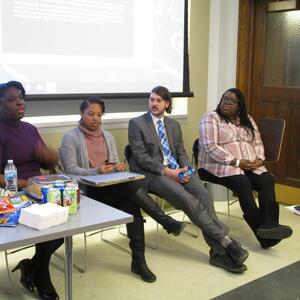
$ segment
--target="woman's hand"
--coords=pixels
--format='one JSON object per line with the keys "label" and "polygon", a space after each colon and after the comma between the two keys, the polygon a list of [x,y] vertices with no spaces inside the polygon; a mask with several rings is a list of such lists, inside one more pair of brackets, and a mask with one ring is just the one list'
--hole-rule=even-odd
{"label": "woman's hand", "polygon": [[98,173],[103,174],[111,173],[115,171],[114,170],[115,164],[112,163],[108,164],[110,163],[106,163],[98,167]]}
{"label": "woman's hand", "polygon": [[126,165],[123,163],[117,163],[115,166],[115,171],[120,172],[127,170],[126,169]]}
{"label": "woman's hand", "polygon": [[240,168],[244,170],[250,170],[251,168],[252,163],[251,162],[250,160],[242,159],[241,158],[239,165]]}
{"label": "woman's hand", "polygon": [[261,159],[252,161],[251,168],[251,170],[254,170],[262,166],[263,166],[264,163],[263,160],[259,160]]}
{"label": "woman's hand", "polygon": [[36,158],[41,165],[42,168],[49,169],[53,168],[57,165],[58,161],[59,158],[58,153],[56,150],[49,148],[44,144],[40,141],[38,141],[34,148],[35,152]]}
{"label": "woman's hand", "polygon": [[240,163],[239,167],[244,170],[254,170],[262,166],[263,165],[263,161],[261,160],[252,160],[254,161],[246,160],[242,159],[241,161],[240,159]]}

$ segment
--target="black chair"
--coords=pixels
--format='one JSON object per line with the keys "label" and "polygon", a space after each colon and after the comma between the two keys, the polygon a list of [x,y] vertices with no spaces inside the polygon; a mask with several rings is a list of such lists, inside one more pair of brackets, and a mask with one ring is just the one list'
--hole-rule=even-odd
{"label": "black chair", "polygon": [[[263,118],[258,122],[258,127],[264,147],[265,153],[265,162],[270,163],[274,163],[278,162],[280,157],[283,141],[285,129],[285,119],[269,118]],[[197,167],[198,161],[198,151],[199,137],[194,141],[192,149],[194,165]],[[230,199],[230,191],[231,190],[227,189],[227,196],[228,218],[228,223],[230,216],[230,206],[239,200],[234,198],[234,200]],[[256,192],[254,190],[254,196],[256,196]],[[209,182],[205,182],[206,185]]]}
{"label": "black chair", "polygon": [[[196,138],[193,144],[192,149],[192,163],[195,168],[198,168],[198,162],[199,144],[199,138]],[[227,204],[227,210],[228,224],[230,223],[230,206],[238,201],[238,199],[232,199],[231,197],[231,193],[230,189],[226,188]],[[203,182],[206,187],[209,182],[207,181],[203,181]]]}
{"label": "black chair", "polygon": [[280,157],[283,141],[285,129],[285,119],[269,118],[262,118],[258,124],[259,131],[261,135],[261,138],[263,142],[265,151],[266,162],[270,162],[273,163],[278,162]]}

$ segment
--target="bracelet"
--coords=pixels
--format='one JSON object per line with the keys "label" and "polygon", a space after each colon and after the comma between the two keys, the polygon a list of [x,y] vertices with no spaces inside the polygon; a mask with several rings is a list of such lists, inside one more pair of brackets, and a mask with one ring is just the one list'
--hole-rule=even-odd
{"label": "bracelet", "polygon": [[240,161],[241,160],[237,159],[235,165],[237,167],[239,167],[240,163]]}

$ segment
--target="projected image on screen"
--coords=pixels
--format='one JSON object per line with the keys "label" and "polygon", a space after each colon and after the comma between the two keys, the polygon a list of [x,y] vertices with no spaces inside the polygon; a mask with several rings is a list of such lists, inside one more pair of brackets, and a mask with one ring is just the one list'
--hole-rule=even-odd
{"label": "projected image on screen", "polygon": [[21,81],[29,94],[127,93],[148,92],[155,85],[159,84],[166,85],[172,92],[182,92],[183,78],[183,43],[184,21],[184,0],[7,0],[0,3],[1,24],[0,31],[0,81],[17,80]]}

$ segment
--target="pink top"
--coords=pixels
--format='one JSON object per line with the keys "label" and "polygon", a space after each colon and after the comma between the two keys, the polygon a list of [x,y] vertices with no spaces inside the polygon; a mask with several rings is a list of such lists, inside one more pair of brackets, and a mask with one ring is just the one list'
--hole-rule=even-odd
{"label": "pink top", "polygon": [[79,124],[79,126],[83,133],[84,134],[87,148],[90,167],[93,168],[98,167],[104,164],[104,163],[108,158],[108,150],[106,142],[102,132],[100,128],[96,131],[91,131]]}
{"label": "pink top", "polygon": [[[198,156],[198,168],[203,168],[218,177],[223,177],[244,174],[243,170],[238,167],[232,166],[229,163],[234,159],[243,159],[254,160],[258,159],[265,160],[264,147],[256,124],[250,115],[249,118],[254,128],[254,137],[252,140],[252,135],[243,127],[237,126],[230,122],[228,123],[220,118],[216,111],[210,113],[206,113],[200,123],[199,153]],[[265,167],[261,166],[253,171],[254,173],[259,174],[267,171]]]}

